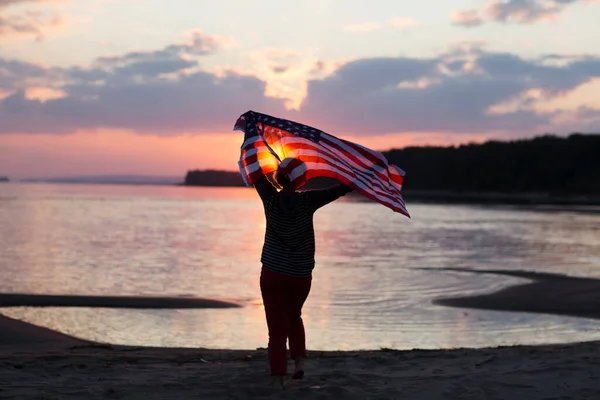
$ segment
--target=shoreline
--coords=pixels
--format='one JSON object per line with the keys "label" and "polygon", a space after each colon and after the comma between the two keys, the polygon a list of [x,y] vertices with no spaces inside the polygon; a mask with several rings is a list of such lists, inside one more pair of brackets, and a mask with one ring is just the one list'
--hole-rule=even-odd
{"label": "shoreline", "polygon": [[[74,399],[221,399],[225,398],[252,399],[294,398],[349,399],[524,399],[600,398],[600,341],[559,344],[502,346],[498,347],[413,350],[308,351],[305,379],[298,381],[289,380],[284,391],[269,387],[268,359],[266,348],[242,350],[196,348],[172,348],[114,345],[84,340],[11,318],[0,314],[0,398],[37,399],[41,398]],[[448,306],[580,316],[600,319],[600,283],[600,279],[571,277],[565,275],[522,271],[450,269],[436,269],[442,272],[497,274],[530,280],[489,294],[432,300],[436,304]],[[105,297],[81,296],[15,295],[23,303],[56,304],[57,298],[62,302],[87,300],[101,304]],[[113,296],[110,301],[128,299]],[[288,374],[293,370],[289,362]]]}
{"label": "shoreline", "polygon": [[429,190],[403,190],[402,195],[406,202],[465,204],[487,204],[510,205],[534,206],[541,205],[564,206],[600,206],[600,195],[596,194],[592,195],[553,195],[545,193],[519,193],[473,192],[460,192]]}
{"label": "shoreline", "polygon": [[510,286],[492,293],[485,293],[476,295],[434,299],[433,304],[452,307],[502,311],[537,313],[600,319],[600,279],[568,276],[560,274],[535,272],[519,270],[512,271],[506,270],[476,270],[460,268],[445,268],[436,270],[462,273],[491,274],[522,278],[530,281],[524,283]]}
{"label": "shoreline", "polygon": [[454,349],[398,351],[385,349],[373,351],[310,351],[306,364],[306,377],[302,380],[288,381],[283,391],[269,387],[267,350],[229,350],[134,347],[116,346],[87,342],[64,335],[55,336],[50,330],[0,316],[0,331],[6,336],[6,324],[29,331],[29,337],[19,343],[3,343],[0,347],[0,398],[37,399],[41,398],[80,399],[220,399],[226,398],[253,399],[274,398],[369,399],[373,398],[432,399],[523,399],[596,398],[600,393],[600,342],[530,346],[511,346],[477,349]]}
{"label": "shoreline", "polygon": [[[419,190],[403,189],[402,194],[405,201],[417,203],[450,204],[465,204],[533,206],[600,206],[600,194],[585,194],[559,195],[544,193],[510,193],[465,191],[459,192],[439,190]],[[69,182],[35,181],[15,181],[8,182],[15,184],[62,184],[85,185],[107,185],[130,186],[148,186],[200,188],[239,188],[252,189],[241,185],[212,185],[175,183],[143,182]],[[347,197],[359,197],[354,193],[349,193]],[[364,202],[371,200],[364,198]]]}
{"label": "shoreline", "polygon": [[118,308],[131,308],[142,309],[146,308],[159,309],[213,308],[235,308],[242,307],[241,305],[233,302],[216,299],[212,299],[191,297],[161,297],[139,296],[107,296],[73,295],[33,294],[10,293],[0,293],[0,307],[16,307],[20,306],[39,307],[95,307]]}
{"label": "shoreline", "polygon": [[[522,283],[514,284],[494,292],[484,292],[480,294],[432,298],[428,301],[435,305],[455,308],[547,314],[600,320],[600,279],[583,277],[575,277],[562,274],[537,272],[522,270],[492,270],[484,269],[478,270],[462,268],[416,268],[414,269],[448,273],[490,274],[524,279]],[[0,293],[0,318],[3,307],[62,307],[158,309],[176,309],[237,308],[245,306],[234,302],[218,299],[188,297],[108,296]],[[4,340],[0,335],[0,346]],[[30,327],[36,325],[25,324]]]}

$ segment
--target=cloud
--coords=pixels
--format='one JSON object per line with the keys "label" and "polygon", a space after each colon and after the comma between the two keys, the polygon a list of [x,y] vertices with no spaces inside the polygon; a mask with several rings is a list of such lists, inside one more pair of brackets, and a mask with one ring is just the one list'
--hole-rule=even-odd
{"label": "cloud", "polygon": [[146,78],[160,77],[165,74],[180,73],[188,69],[192,69],[200,65],[196,57],[214,54],[230,42],[230,38],[206,35],[199,31],[190,32],[191,38],[189,42],[170,45],[155,51],[137,51],[115,56],[106,56],[97,58],[92,68],[74,68],[70,70],[69,76],[83,82],[92,80],[97,81],[105,79],[122,79],[127,80],[133,77]]}
{"label": "cloud", "polygon": [[455,12],[452,14],[451,19],[454,24],[459,25],[466,27],[474,27],[482,25],[485,22],[479,10],[465,10],[467,11]]}
{"label": "cloud", "polygon": [[[306,98],[300,110],[302,118],[326,129],[353,135],[372,135],[399,132],[446,132],[535,131],[551,127],[554,118],[567,110],[537,111],[535,105],[544,99],[559,98],[600,75],[600,58],[579,58],[567,61],[564,66],[547,65],[544,59],[525,59],[509,53],[494,53],[481,50],[457,50],[431,58],[378,58],[357,60],[346,64],[324,79],[309,81]],[[527,96],[531,90],[538,90],[542,95],[540,99]],[[499,107],[516,101],[517,107]],[[600,114],[600,109],[591,112]]]}
{"label": "cloud", "polygon": [[5,60],[0,57],[0,90],[7,91],[25,90],[28,87],[37,86],[52,87],[60,82],[64,74],[58,69],[46,68],[30,63],[13,60]]}
{"label": "cloud", "polygon": [[391,27],[403,29],[413,27],[417,25],[417,21],[411,18],[405,17],[393,17],[389,22]]}
{"label": "cloud", "polygon": [[[382,24],[374,22],[364,22],[366,23],[353,24],[345,26],[343,30],[354,32],[372,32],[378,30],[383,29],[386,24]],[[411,18],[405,17],[395,17],[391,18],[387,24],[390,27],[398,29],[405,29],[413,27],[417,25],[417,21]]]}
{"label": "cloud", "polygon": [[229,39],[216,36],[205,35],[200,31],[195,31],[191,33],[191,40],[185,43],[169,45],[162,49],[150,52],[131,52],[124,55],[101,57],[97,59],[97,64],[102,67],[113,67],[121,65],[133,65],[162,60],[167,60],[180,59],[182,55],[192,55],[201,56],[215,53],[218,50],[225,44],[229,42]]}
{"label": "cloud", "polygon": [[132,130],[142,134],[171,135],[208,132],[229,131],[234,117],[251,108],[265,109],[281,115],[285,110],[281,102],[264,97],[265,83],[253,77],[231,74],[219,79],[208,73],[198,72],[172,81],[165,80],[138,84],[132,81],[115,85],[111,84],[94,87],[90,85],[71,87],[65,90],[67,97],[44,101],[27,99],[23,91],[16,92],[2,100],[0,115],[3,121],[0,131],[4,133],[71,133],[81,130],[90,130],[104,128],[118,128]]}
{"label": "cloud", "polygon": [[493,21],[506,22],[531,23],[540,20],[544,20],[553,17],[563,11],[565,7],[578,1],[579,0],[555,0],[551,1],[527,0],[515,0],[503,1],[497,0],[488,6],[487,11]]}
{"label": "cloud", "polygon": [[8,7],[9,6],[18,4],[22,3],[26,3],[41,2],[45,0],[0,0],[0,8]]}
{"label": "cloud", "polygon": [[[0,37],[14,34],[21,35],[33,35],[38,42],[44,38],[43,29],[50,27],[55,27],[61,24],[62,20],[57,14],[53,13],[27,10],[19,14],[6,15],[0,15]],[[19,4],[32,3],[40,3],[48,0],[0,0],[0,10]]]}
{"label": "cloud", "polygon": [[[108,128],[128,129],[141,133],[164,135],[225,131],[231,130],[232,118],[253,107],[281,114],[285,111],[282,100],[264,97],[266,83],[253,76],[227,71],[217,75],[199,69],[199,59],[213,53],[223,41],[217,37],[195,33],[190,43],[173,45],[151,52],[131,52],[119,56],[101,57],[90,67],[82,67],[47,69],[31,64],[14,61],[0,60],[0,71],[7,70],[6,76],[0,75],[0,87],[13,92],[0,101],[0,133],[71,133],[81,130]],[[50,87],[63,95],[57,98],[50,97],[43,100],[27,97],[27,86]]]}
{"label": "cloud", "polygon": [[10,34],[16,34],[33,35],[38,42],[44,38],[43,29],[49,27],[55,27],[61,24],[62,21],[60,17],[54,14],[48,14],[32,11],[28,11],[20,15],[14,15],[6,17],[0,16],[0,36],[6,36]]}
{"label": "cloud", "polygon": [[349,25],[344,28],[346,31],[357,32],[370,32],[381,29],[381,25],[377,23],[373,22],[364,22],[366,23],[355,24]]}
{"label": "cloud", "polygon": [[273,72],[277,74],[285,73],[289,68],[289,66],[279,65],[273,67]]}
{"label": "cloud", "polygon": [[596,0],[492,0],[488,5],[480,9],[474,9],[456,12],[452,14],[451,19],[454,24],[469,27],[479,26],[487,21],[492,21],[504,23],[511,23],[530,24],[538,21],[555,19],[559,15],[565,11],[567,7],[579,3],[592,3]]}
{"label": "cloud", "polygon": [[238,115],[250,109],[297,120],[340,135],[364,136],[403,132],[476,133],[504,131],[535,133],[558,129],[578,129],[578,117],[587,129],[600,121],[600,110],[589,102],[575,110],[539,107],[543,101],[562,98],[594,79],[600,77],[600,57],[567,56],[553,55],[530,59],[507,53],[491,52],[478,45],[458,46],[430,58],[394,57],[359,59],[340,63],[323,61],[311,64],[304,97],[296,110],[285,109],[286,98],[269,94],[268,81],[248,72],[225,70],[210,72],[203,68],[203,60],[223,48],[224,39],[197,32],[188,43],[174,44],[154,51],[134,52],[99,58],[88,67],[46,68],[27,63],[0,59],[0,121],[0,133],[49,133],[62,134],[95,129],[127,129],[141,134],[168,135],[213,133],[230,131],[232,122]]}

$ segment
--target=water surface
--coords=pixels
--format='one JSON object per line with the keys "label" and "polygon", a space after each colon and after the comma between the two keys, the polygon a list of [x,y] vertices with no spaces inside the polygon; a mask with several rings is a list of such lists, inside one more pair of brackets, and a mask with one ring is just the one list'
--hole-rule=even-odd
{"label": "water surface", "polygon": [[[91,340],[121,344],[162,346],[228,348],[253,348],[266,346],[267,334],[259,288],[260,255],[265,225],[261,202],[252,188],[193,188],[189,187],[11,183],[0,185],[0,292],[9,293],[208,297],[239,302],[245,306],[238,309],[153,310],[70,308],[3,308],[1,313]],[[512,269],[562,273],[575,276],[600,277],[600,214],[557,209],[548,211],[508,207],[408,204],[411,220],[378,204],[345,198],[318,211],[315,217],[317,251],[312,290],[304,310],[308,347],[314,349],[428,348],[548,343],[598,339],[598,321],[571,317],[448,308],[431,304],[434,298],[489,292],[523,280],[508,277],[445,271],[441,268]]]}

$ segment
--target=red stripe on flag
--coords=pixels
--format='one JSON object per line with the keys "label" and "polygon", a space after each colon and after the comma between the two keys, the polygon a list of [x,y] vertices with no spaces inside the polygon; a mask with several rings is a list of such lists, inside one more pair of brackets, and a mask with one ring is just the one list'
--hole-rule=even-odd
{"label": "red stripe on flag", "polygon": [[310,179],[317,177],[332,177],[353,188],[368,198],[379,202],[397,212],[409,216],[401,192],[405,173],[395,166],[388,163],[383,154],[354,143],[321,132],[318,142],[285,130],[258,122],[256,137],[248,140],[243,144],[239,165],[247,184],[253,184],[264,175],[276,170],[280,160],[287,158],[295,158],[305,163],[307,167],[306,173],[296,169],[294,165],[289,166],[299,175],[292,180],[293,184],[301,184]]}

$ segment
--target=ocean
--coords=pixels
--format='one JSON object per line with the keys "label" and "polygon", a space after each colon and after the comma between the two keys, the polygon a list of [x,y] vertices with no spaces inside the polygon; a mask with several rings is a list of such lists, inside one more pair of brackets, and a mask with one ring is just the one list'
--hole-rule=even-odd
{"label": "ocean", "polygon": [[[220,309],[128,309],[61,307],[1,307],[0,313],[85,339],[116,344],[153,346],[251,349],[267,345],[267,331],[259,289],[260,255],[265,225],[261,202],[253,189],[196,187],[21,183],[0,183],[0,293],[205,297],[236,302],[244,307]],[[348,196],[318,211],[315,217],[317,251],[312,290],[303,311],[309,349],[318,350],[444,348],[553,343],[600,339],[598,320],[538,314],[451,308],[433,304],[434,299],[495,291],[526,280],[504,276],[451,271],[445,268],[520,270],[558,273],[575,276],[600,278],[600,215],[583,208],[546,209],[505,206],[422,204],[407,202],[411,220],[378,204]]]}

